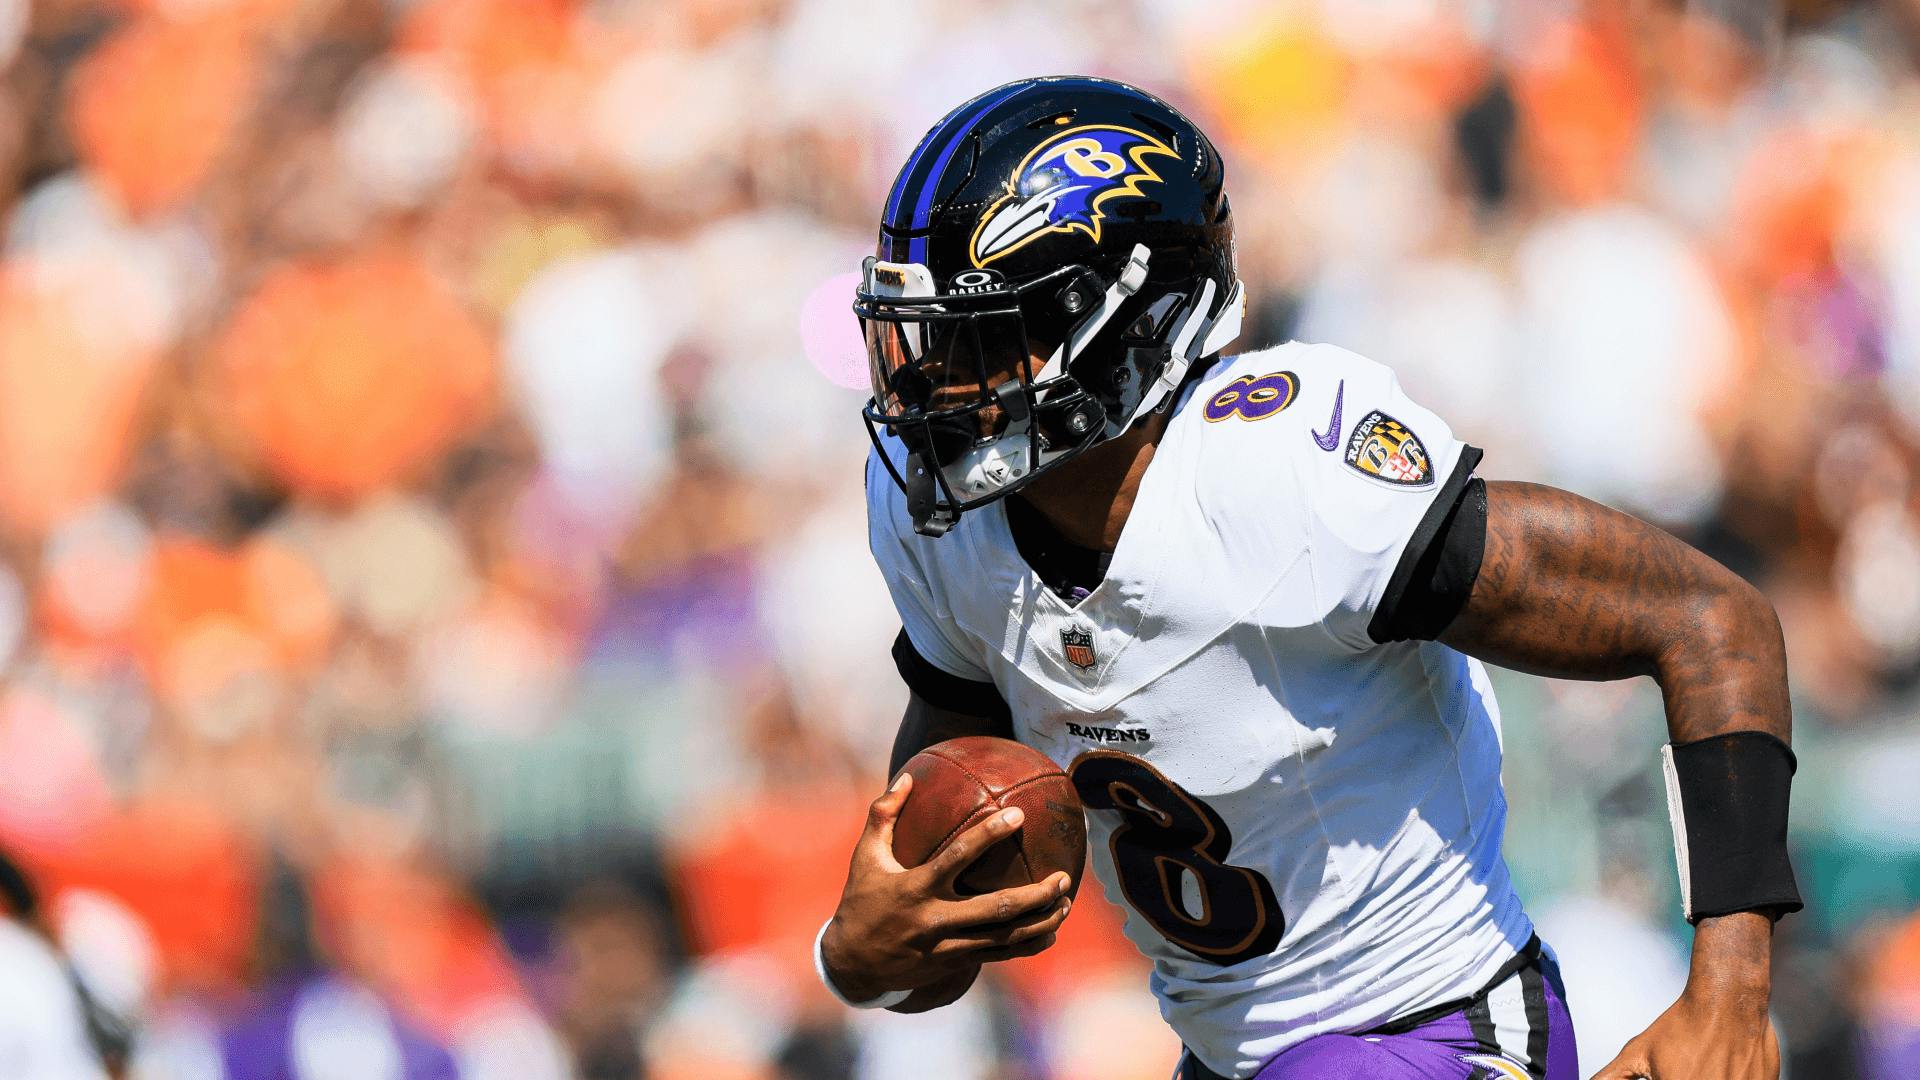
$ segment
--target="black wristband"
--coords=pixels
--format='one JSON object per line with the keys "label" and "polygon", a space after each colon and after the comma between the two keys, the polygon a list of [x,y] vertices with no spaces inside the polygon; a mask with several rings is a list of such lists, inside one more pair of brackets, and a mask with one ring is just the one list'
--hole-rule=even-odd
{"label": "black wristband", "polygon": [[1803,908],[1791,866],[1786,841],[1790,787],[1797,760],[1786,743],[1766,732],[1744,731],[1714,736],[1682,745],[1667,745],[1662,752],[1685,917],[1689,922],[1744,911],[1761,911],[1775,918]]}

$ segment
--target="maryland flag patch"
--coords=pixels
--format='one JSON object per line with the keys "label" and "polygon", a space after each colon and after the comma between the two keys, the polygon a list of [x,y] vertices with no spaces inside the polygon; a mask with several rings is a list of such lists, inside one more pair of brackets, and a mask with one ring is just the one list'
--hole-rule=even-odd
{"label": "maryland flag patch", "polygon": [[1347,441],[1344,458],[1346,464],[1362,474],[1396,486],[1418,487],[1434,482],[1433,465],[1425,447],[1414,433],[1399,421],[1376,409],[1366,415],[1354,428]]}

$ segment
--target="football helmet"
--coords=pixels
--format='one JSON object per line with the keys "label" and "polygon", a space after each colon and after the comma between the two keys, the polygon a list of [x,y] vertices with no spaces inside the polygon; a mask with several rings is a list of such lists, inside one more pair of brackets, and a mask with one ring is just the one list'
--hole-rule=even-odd
{"label": "football helmet", "polygon": [[1206,136],[1174,107],[1135,87],[1095,77],[1021,79],[986,92],[952,111],[925,136],[898,175],[886,200],[876,255],[866,259],[854,306],[865,336],[874,393],[862,412],[877,447],[884,431],[899,436],[908,451],[903,471],[881,450],[919,533],[942,536],[963,512],[1005,496],[1163,407],[1238,333],[1245,301],[1234,267],[1232,226],[1221,159]]}

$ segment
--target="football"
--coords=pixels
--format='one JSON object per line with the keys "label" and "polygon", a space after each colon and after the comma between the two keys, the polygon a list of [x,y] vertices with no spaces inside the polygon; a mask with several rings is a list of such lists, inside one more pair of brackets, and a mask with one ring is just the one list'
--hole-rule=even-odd
{"label": "football", "polygon": [[957,878],[956,885],[961,895],[976,895],[1039,881],[1062,869],[1071,876],[1070,896],[1079,887],[1086,858],[1086,826],[1083,806],[1070,780],[1052,760],[1033,748],[1011,740],[985,736],[969,736],[941,742],[915,755],[902,769],[914,782],[894,828],[894,855],[904,867],[916,867],[934,856],[956,837],[1004,808],[1019,807],[1026,816],[1019,829],[987,850]]}

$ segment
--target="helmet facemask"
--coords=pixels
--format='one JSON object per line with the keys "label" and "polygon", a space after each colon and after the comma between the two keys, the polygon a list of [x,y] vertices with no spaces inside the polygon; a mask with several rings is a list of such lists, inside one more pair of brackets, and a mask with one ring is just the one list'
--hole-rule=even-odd
{"label": "helmet facemask", "polygon": [[1238,326],[1238,288],[1220,309],[1211,304],[1216,288],[1209,279],[1195,303],[1176,293],[1160,296],[1105,350],[1122,355],[1096,364],[1090,348],[1102,330],[1145,282],[1150,251],[1139,244],[1111,280],[1082,265],[1067,266],[1013,285],[993,271],[962,272],[940,293],[925,265],[867,260],[855,307],[866,337],[874,394],[863,413],[877,448],[882,427],[900,436],[908,451],[904,476],[882,448],[881,459],[905,492],[916,531],[937,537],[949,529],[961,513],[1013,492],[1047,470],[1128,429],[1139,416],[1165,403],[1203,346],[1217,348],[1233,336],[1215,331]]}

